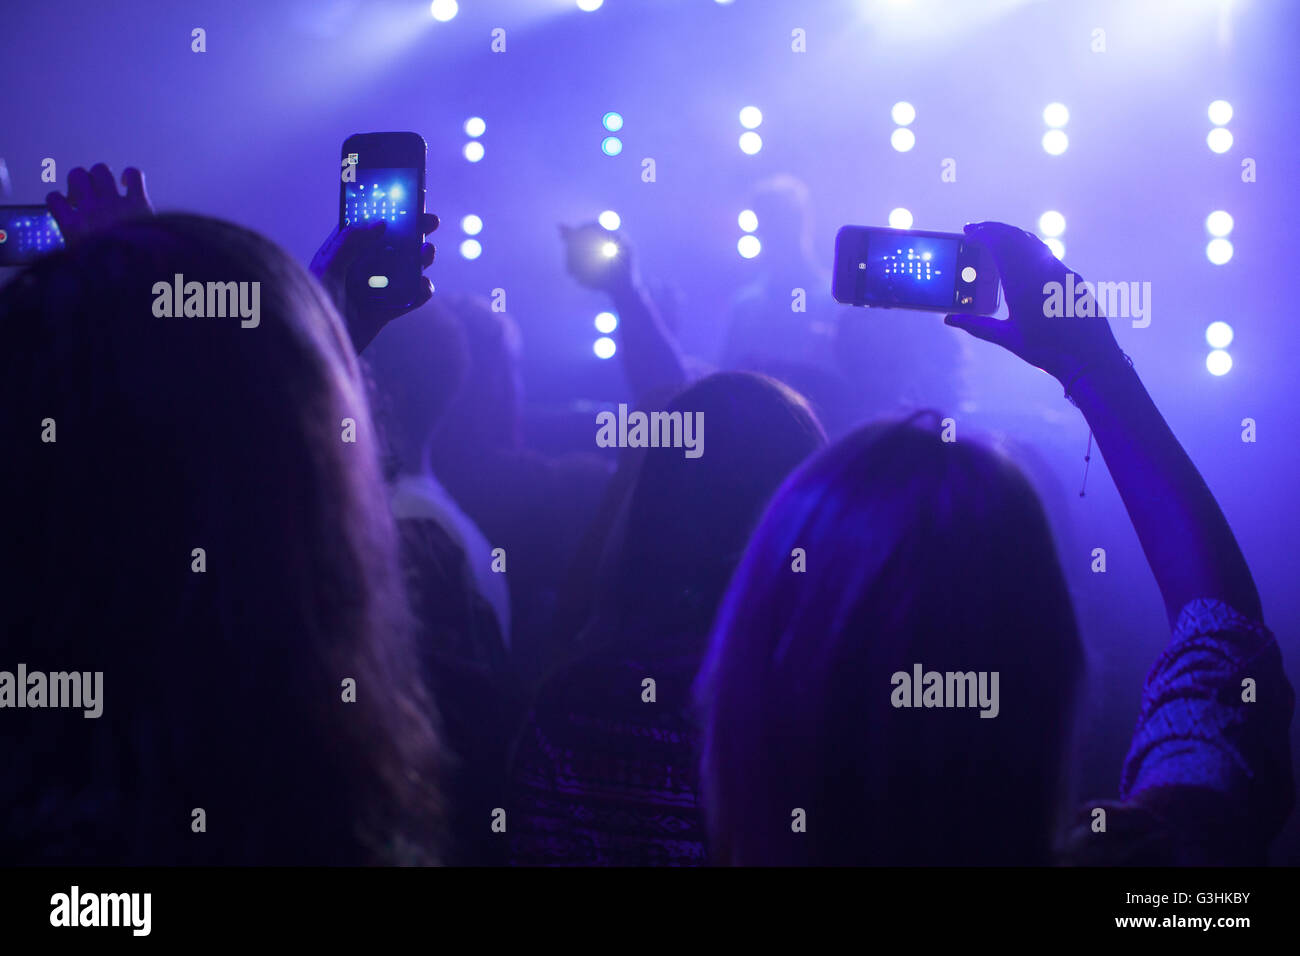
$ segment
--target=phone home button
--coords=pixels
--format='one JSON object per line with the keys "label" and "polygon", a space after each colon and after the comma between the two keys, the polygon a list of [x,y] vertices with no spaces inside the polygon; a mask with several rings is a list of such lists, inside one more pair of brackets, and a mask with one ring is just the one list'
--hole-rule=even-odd
{"label": "phone home button", "polygon": [[368,284],[370,288],[380,289],[388,287],[389,282],[388,277],[383,275],[373,275],[368,278]]}

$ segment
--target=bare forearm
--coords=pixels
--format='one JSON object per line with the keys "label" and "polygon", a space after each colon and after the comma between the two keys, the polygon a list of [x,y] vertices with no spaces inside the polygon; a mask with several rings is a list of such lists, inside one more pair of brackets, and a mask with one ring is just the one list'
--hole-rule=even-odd
{"label": "bare forearm", "polygon": [[1198,598],[1218,598],[1257,621],[1261,616],[1259,597],[1249,569],[1229,525],[1212,493],[1151,399],[1135,371],[1116,352],[1116,359],[1090,369],[1073,385],[1072,394],[1091,427],[1128,512],[1161,591],[1172,624],[1188,601]]}
{"label": "bare forearm", "polygon": [[687,376],[681,355],[673,338],[664,325],[648,296],[639,283],[629,283],[613,291],[612,297],[619,316],[619,340],[623,366],[634,395],[639,399],[657,389],[680,387],[686,382]]}

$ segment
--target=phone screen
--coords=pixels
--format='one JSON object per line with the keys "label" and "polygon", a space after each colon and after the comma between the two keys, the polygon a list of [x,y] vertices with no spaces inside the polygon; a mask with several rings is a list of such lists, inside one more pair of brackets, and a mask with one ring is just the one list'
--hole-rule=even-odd
{"label": "phone screen", "polygon": [[30,206],[0,206],[0,266],[13,266],[26,264],[43,255],[62,248],[64,242],[57,225],[46,207],[34,205]]}
{"label": "phone screen", "polygon": [[942,308],[953,306],[959,241],[955,239],[901,235],[897,236],[876,232],[869,236],[864,261],[858,264],[865,272],[865,284],[869,297],[880,302],[902,306],[921,305]]}
{"label": "phone screen", "polygon": [[342,225],[365,224],[381,219],[388,221],[388,235],[410,242],[419,226],[416,206],[418,187],[416,171],[408,168],[363,168],[358,169],[357,182],[345,183],[344,208]]}

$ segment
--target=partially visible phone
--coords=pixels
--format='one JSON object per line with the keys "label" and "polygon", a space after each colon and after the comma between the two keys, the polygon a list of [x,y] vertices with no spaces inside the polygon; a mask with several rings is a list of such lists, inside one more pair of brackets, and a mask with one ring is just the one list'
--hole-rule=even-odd
{"label": "partially visible phone", "polygon": [[342,147],[340,173],[339,227],[387,220],[383,246],[375,252],[361,257],[347,278],[349,298],[365,299],[399,308],[415,303],[423,285],[420,251],[424,240],[420,222],[424,211],[426,147],[425,139],[415,132],[358,133],[347,138]]}
{"label": "partially visible phone", "polygon": [[0,267],[25,265],[46,254],[63,248],[64,240],[53,218],[45,205],[0,205]]}
{"label": "partially visible phone", "polygon": [[833,298],[842,303],[860,306],[942,312],[959,312],[988,315],[997,311],[1000,301],[1000,285],[996,265],[989,248],[960,234],[844,225],[837,234],[832,289]]}

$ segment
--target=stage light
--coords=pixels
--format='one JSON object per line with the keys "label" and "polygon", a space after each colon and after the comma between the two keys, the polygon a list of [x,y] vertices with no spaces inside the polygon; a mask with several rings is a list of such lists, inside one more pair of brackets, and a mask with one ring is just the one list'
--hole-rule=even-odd
{"label": "stage light", "polygon": [[916,114],[915,108],[909,102],[901,101],[894,104],[891,110],[891,117],[894,122],[900,126],[908,126],[914,121]]}
{"label": "stage light", "polygon": [[464,128],[465,133],[472,138],[476,138],[480,136],[485,132],[486,126],[485,121],[479,117],[471,117],[465,121]]}
{"label": "stage light", "polygon": [[1224,126],[1230,121],[1233,115],[1233,109],[1230,103],[1224,100],[1216,100],[1209,104],[1208,111],[1208,116],[1211,122],[1217,126]]}
{"label": "stage light", "polygon": [[1066,223],[1065,218],[1059,211],[1049,210],[1041,215],[1039,221],[1039,231],[1046,237],[1058,237],[1065,231]]}
{"label": "stage light", "polygon": [[602,118],[602,123],[605,129],[611,132],[617,132],[622,129],[624,122],[622,115],[617,112],[611,111],[605,113]]}
{"label": "stage light", "polygon": [[756,213],[753,210],[747,209],[741,212],[738,217],[738,224],[743,231],[750,233],[754,232],[758,226],[758,221]]}
{"label": "stage light", "polygon": [[720,5],[730,5],[735,0],[715,0],[716,3]]}
{"label": "stage light", "polygon": [[1211,130],[1207,136],[1207,144],[1212,151],[1219,154],[1225,153],[1232,147],[1233,141],[1233,137],[1230,131],[1224,127],[1216,127]]}
{"label": "stage light", "polygon": [[910,129],[903,127],[899,127],[894,130],[890,137],[891,146],[897,151],[902,152],[906,152],[912,149],[915,144],[915,135]]}
{"label": "stage light", "polygon": [[612,259],[618,255],[619,248],[616,242],[610,241],[605,241],[600,248],[601,254],[606,258]]}
{"label": "stage light", "polygon": [[1207,343],[1214,349],[1226,349],[1234,339],[1234,331],[1230,324],[1223,321],[1214,321],[1208,325],[1205,334]]}
{"label": "stage light", "polygon": [[604,154],[610,156],[615,156],[622,152],[622,142],[618,137],[612,136],[607,136],[602,140],[601,149]]}
{"label": "stage light", "polygon": [[607,230],[614,231],[620,228],[621,222],[620,216],[615,212],[611,210],[605,210],[599,214],[598,219],[599,224]]}
{"label": "stage light", "polygon": [[762,124],[762,113],[757,107],[751,106],[747,106],[742,108],[739,114],[739,118],[741,125],[747,129],[755,129]]}
{"label": "stage light", "polygon": [[470,162],[478,162],[483,158],[485,151],[483,144],[475,139],[465,144],[463,151],[465,158]]}
{"label": "stage light", "polygon": [[1222,376],[1228,373],[1231,369],[1233,364],[1230,354],[1223,350],[1216,349],[1207,355],[1206,366],[1211,375]]}
{"label": "stage light", "polygon": [[1232,230],[1234,226],[1234,220],[1230,214],[1222,210],[1217,210],[1210,213],[1205,220],[1206,229],[1212,236],[1219,237],[1227,236]]}
{"label": "stage light", "polygon": [[1065,247],[1063,243],[1060,239],[1053,237],[1047,237],[1044,242],[1057,260],[1063,260],[1065,252]]}
{"label": "stage light", "polygon": [[460,245],[460,253],[466,260],[473,260],[479,258],[482,252],[482,247],[480,242],[471,238],[462,241]]}
{"label": "stage light", "polygon": [[458,12],[458,5],[457,0],[432,0],[430,7],[430,11],[433,18],[441,22],[445,22],[450,20],[456,16]]}
{"label": "stage light", "polygon": [[1068,149],[1068,138],[1065,132],[1059,129],[1050,129],[1042,136],[1042,147],[1049,155],[1061,155]]}
{"label": "stage light", "polygon": [[577,0],[577,5],[579,9],[585,12],[592,12],[600,8],[603,4],[603,0]]}
{"label": "stage light", "polygon": [[594,341],[593,346],[593,351],[596,356],[601,359],[609,359],[615,354],[616,346],[614,340],[606,336],[602,336]]}
{"label": "stage light", "polygon": [[1227,238],[1214,238],[1207,244],[1206,255],[1210,262],[1216,265],[1226,264],[1233,257],[1233,245]]}
{"label": "stage light", "polygon": [[913,215],[908,209],[900,207],[892,210],[888,216],[888,223],[891,228],[904,230],[911,229],[913,224]]}
{"label": "stage light", "polygon": [[483,225],[481,218],[473,214],[468,214],[462,218],[461,223],[462,229],[465,234],[471,236],[477,235],[481,232]]}
{"label": "stage light", "polygon": [[740,254],[743,258],[751,259],[757,256],[761,250],[761,242],[755,235],[747,234],[738,239],[737,247]]}
{"label": "stage light", "polygon": [[1047,105],[1043,111],[1043,120],[1049,127],[1058,128],[1065,126],[1069,119],[1069,113],[1068,108],[1063,104],[1058,102],[1054,102]]}
{"label": "stage light", "polygon": [[739,142],[740,149],[745,153],[749,155],[753,155],[760,151],[762,147],[762,141],[761,136],[757,133],[752,131],[748,131],[740,135]]}
{"label": "stage light", "polygon": [[612,312],[604,311],[597,314],[594,321],[595,328],[599,332],[606,335],[613,332],[617,328],[618,322],[617,318]]}

